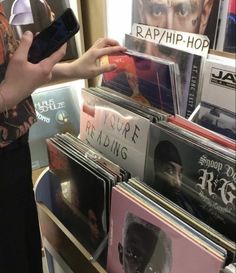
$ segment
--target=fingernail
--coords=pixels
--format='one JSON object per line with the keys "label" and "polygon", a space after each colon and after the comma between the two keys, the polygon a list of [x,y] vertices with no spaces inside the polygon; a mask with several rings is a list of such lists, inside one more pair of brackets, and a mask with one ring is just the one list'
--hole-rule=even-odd
{"label": "fingernail", "polygon": [[23,35],[26,36],[32,36],[32,32],[30,31],[25,31]]}

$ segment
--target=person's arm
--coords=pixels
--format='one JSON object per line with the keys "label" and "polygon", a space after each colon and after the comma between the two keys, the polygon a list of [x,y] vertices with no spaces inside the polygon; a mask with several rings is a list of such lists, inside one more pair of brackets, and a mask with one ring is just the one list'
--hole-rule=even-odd
{"label": "person's arm", "polygon": [[0,85],[0,113],[5,111],[6,109],[10,109],[27,97],[37,88],[53,79],[72,78],[82,78],[86,79],[94,77],[106,71],[110,71],[115,69],[117,65],[111,64],[99,66],[99,59],[104,55],[111,54],[126,50],[127,49],[119,45],[117,41],[106,38],[100,39],[86,52],[78,59],[70,63],[58,63],[64,56],[66,52],[66,45],[63,46],[49,57],[36,64],[28,63],[28,52],[32,42],[33,37],[32,33],[27,31],[23,35],[20,44],[18,48],[12,57],[7,68],[4,81]]}
{"label": "person's arm", "polygon": [[12,56],[8,65],[4,80],[0,83],[0,112],[4,112],[5,110],[10,109],[27,97],[37,88],[51,80],[53,67],[64,57],[66,50],[66,45],[63,46],[57,51],[37,64],[33,64],[28,61],[28,52],[32,42],[33,36],[32,32],[27,31],[23,35],[18,48]]}
{"label": "person's arm", "polygon": [[89,79],[97,76],[102,73],[114,70],[117,66],[113,64],[100,65],[99,59],[103,56],[120,52],[127,50],[125,47],[119,45],[119,43],[115,40],[107,38],[101,38],[95,42],[93,46],[89,49],[80,57],[74,61],[69,63],[59,63],[54,66],[53,71],[53,80],[58,79],[66,78]]}

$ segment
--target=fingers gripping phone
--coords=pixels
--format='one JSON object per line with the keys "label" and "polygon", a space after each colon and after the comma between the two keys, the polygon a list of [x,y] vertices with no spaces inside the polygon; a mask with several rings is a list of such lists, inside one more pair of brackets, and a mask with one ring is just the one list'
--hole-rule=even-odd
{"label": "fingers gripping phone", "polygon": [[28,54],[28,60],[32,63],[37,63],[49,56],[58,49],[73,36],[79,31],[80,27],[78,22],[71,8],[67,8],[63,14],[54,21],[48,27],[43,30],[37,35],[34,38]]}

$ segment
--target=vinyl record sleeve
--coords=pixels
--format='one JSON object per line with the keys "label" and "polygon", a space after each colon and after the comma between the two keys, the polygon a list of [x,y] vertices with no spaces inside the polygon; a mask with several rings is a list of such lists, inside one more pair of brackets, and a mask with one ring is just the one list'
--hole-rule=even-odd
{"label": "vinyl record sleeve", "polygon": [[49,168],[59,179],[58,184],[54,183],[52,187],[53,212],[57,217],[79,241],[87,250],[92,256],[105,238],[106,238],[107,232],[107,227],[108,221],[106,209],[106,197],[107,183],[103,178],[84,166],[81,162],[77,162],[71,157],[66,154],[52,142],[48,140],[47,142],[49,154]]}
{"label": "vinyl record sleeve", "polygon": [[116,55],[104,56],[101,60],[101,64],[115,63],[117,66],[116,70],[109,72],[104,72],[102,80],[102,86],[108,87],[117,91],[127,96],[143,105],[152,106],[171,114],[179,113],[178,94],[174,74],[175,63],[133,51],[129,51]]}
{"label": "vinyl record sleeve", "polygon": [[109,273],[144,272],[186,273],[200,273],[204,272],[213,273],[217,272],[222,268],[224,257],[218,257],[206,249],[201,245],[195,242],[182,231],[176,229],[174,225],[167,222],[157,214],[154,213],[137,201],[123,191],[115,187],[113,189],[112,208],[111,213],[107,269]]}
{"label": "vinyl record sleeve", "polygon": [[196,106],[200,101],[200,90],[202,80],[203,56],[197,55],[178,49],[173,48],[163,45],[158,45],[158,44],[147,40],[141,39],[131,35],[125,34],[125,46],[130,50],[137,51],[143,53],[147,53],[153,56],[168,60],[175,62],[178,68],[175,72],[177,87],[179,84],[179,88],[177,88],[179,103],[180,115],[187,118],[191,115]]}
{"label": "vinyl record sleeve", "polygon": [[129,99],[130,98],[118,92],[113,89],[107,87],[101,86],[97,86],[99,87],[92,87],[88,89],[85,90],[95,95],[99,96],[111,102],[129,110],[143,117],[148,119],[152,122],[157,122],[161,120],[167,120],[167,117],[171,115],[167,113],[158,109],[144,105],[139,104],[139,103]]}
{"label": "vinyl record sleeve", "polygon": [[182,116],[175,115],[177,116],[172,116],[168,117],[168,121],[175,124],[175,125],[179,126],[199,135],[207,138],[212,141],[221,145],[224,147],[234,150],[236,150],[236,142],[235,142],[232,140],[214,132],[196,123],[181,117]]}
{"label": "vinyl record sleeve", "polygon": [[[132,15],[132,23],[139,23],[152,26],[157,26],[161,28],[166,29],[198,34],[205,35],[209,38],[210,42],[210,48],[214,48],[216,41],[217,34],[218,28],[218,24],[220,5],[221,0],[215,0],[209,5],[202,5],[202,2],[198,1],[194,3],[190,1],[177,3],[173,1],[169,2],[150,1],[146,0],[139,1],[133,0]],[[202,20],[203,24],[201,27],[201,21]],[[204,17],[200,18],[202,14]]]}
{"label": "vinyl record sleeve", "polygon": [[76,155],[76,153],[78,157],[82,157],[89,162],[92,163],[91,166],[93,165],[101,168],[101,169],[106,171],[106,172],[111,174],[114,178],[115,183],[123,181],[122,176],[119,170],[118,171],[118,166],[114,164],[112,164],[111,160],[110,162],[103,157],[105,156],[100,156],[98,152],[96,152],[95,148],[93,152],[88,146],[85,151],[85,146],[83,142],[81,140],[77,139],[77,141],[76,141],[67,135],[65,134],[58,134],[54,136],[54,140],[58,141],[62,146],[64,143],[69,150],[67,151],[70,152]]}
{"label": "vinyl record sleeve", "polygon": [[115,163],[119,165],[126,170],[132,175],[138,176],[142,179],[144,170],[146,149],[150,123],[150,120],[147,119],[128,110],[90,93],[83,89],[81,93],[82,94],[80,112],[80,139],[93,147]]}
{"label": "vinyl record sleeve", "polygon": [[200,108],[197,114],[196,121],[198,124],[212,131],[222,135],[223,136],[235,142],[236,144],[236,113],[234,112],[229,111],[214,104],[207,103],[203,102],[201,102]]}
{"label": "vinyl record sleeve", "polygon": [[[118,181],[117,175],[108,169],[102,167],[91,159],[79,153],[77,147],[76,149],[70,145],[70,144],[63,140],[55,136],[46,142],[52,142],[57,148],[59,150],[68,157],[72,160],[84,167],[103,179],[107,183],[105,184],[106,192],[106,198],[105,196],[106,204],[105,209],[107,217],[108,220],[110,211],[111,193],[111,189]],[[106,225],[106,226],[108,230],[108,221]]]}
{"label": "vinyl record sleeve", "polygon": [[211,240],[217,244],[223,247],[227,252],[227,258],[230,262],[234,259],[235,253],[235,243],[224,236],[211,227],[189,213],[161,194],[154,190],[146,184],[134,178],[130,178],[128,182],[130,186],[146,196],[146,198],[151,200],[170,212],[172,213],[181,220],[185,222],[192,227]]}
{"label": "vinyl record sleeve", "polygon": [[199,232],[194,228],[189,225],[174,214],[170,212],[160,205],[152,200],[129,184],[125,183],[118,183],[117,188],[126,194],[130,198],[149,210],[167,223],[174,227],[178,230],[184,235],[189,237],[192,241],[202,246],[212,254],[219,258],[224,259],[226,256],[226,250],[221,246]]}
{"label": "vinyl record sleeve", "polygon": [[236,228],[235,209],[235,174],[234,170],[235,164],[235,160],[220,153],[217,153],[212,149],[198,145],[197,141],[192,141],[182,135],[180,129],[177,133],[170,130],[166,130],[163,126],[156,124],[152,124],[150,128],[149,141],[149,147],[147,153],[144,182],[157,191],[210,226],[215,229],[229,239],[235,242],[235,226]]}
{"label": "vinyl record sleeve", "polygon": [[224,146],[216,142],[212,141],[206,136],[202,136],[197,133],[192,131],[187,128],[179,127],[181,126],[176,126],[176,124],[169,122],[161,122],[160,121],[159,126],[170,132],[171,134],[175,134],[184,141],[188,141],[191,145],[198,147],[200,147],[207,151],[212,153],[216,156],[222,157],[229,160],[232,164],[235,163],[236,157],[236,155],[235,150]]}
{"label": "vinyl record sleeve", "polygon": [[236,92],[235,69],[235,57],[232,58],[220,56],[216,56],[212,54],[209,54],[209,57],[206,61],[205,65],[203,82],[202,89],[200,111],[199,109],[197,120],[196,122],[207,128],[219,133],[232,139],[236,142],[236,122],[235,124],[236,116],[235,112],[236,106]]}
{"label": "vinyl record sleeve", "polygon": [[31,153],[32,168],[35,169],[43,167],[48,165],[47,151],[45,142],[46,138],[50,137],[59,132],[69,132],[74,135],[78,136],[80,125],[80,118],[78,90],[84,86],[83,81],[72,81],[67,83],[52,85],[54,86],[43,87],[36,90],[32,95],[37,117],[37,122],[31,127],[29,135],[29,142]]}
{"label": "vinyl record sleeve", "polygon": [[206,61],[204,68],[204,77],[202,89],[203,89],[201,97],[201,101],[213,104],[221,108],[226,109],[231,112],[234,112],[236,107],[236,93],[235,88],[236,90],[235,75],[235,58],[226,58],[228,57],[210,55]]}

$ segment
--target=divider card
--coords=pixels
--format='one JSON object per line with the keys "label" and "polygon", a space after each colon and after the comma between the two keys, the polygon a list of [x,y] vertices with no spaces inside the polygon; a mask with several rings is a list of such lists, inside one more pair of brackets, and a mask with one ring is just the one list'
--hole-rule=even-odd
{"label": "divider card", "polygon": [[175,114],[179,113],[177,85],[175,81],[175,63],[173,62],[154,57],[133,51],[129,51],[116,55],[111,55],[103,57],[101,61],[103,63],[114,63],[117,65],[117,69],[111,72],[107,72],[103,74],[102,86],[108,87],[127,96],[143,105],[152,106],[171,114]]}
{"label": "divider card", "polygon": [[150,122],[149,120],[124,108],[92,94],[83,89],[81,93],[82,95],[81,102],[82,104],[80,108],[81,111],[80,115],[81,119],[80,124],[80,139],[86,142],[103,154],[109,159],[131,173],[131,176],[136,176],[142,179],[144,172],[144,168],[146,156],[147,141],[149,132]]}

